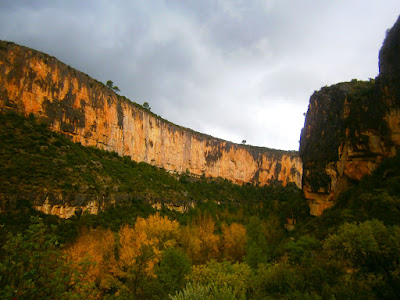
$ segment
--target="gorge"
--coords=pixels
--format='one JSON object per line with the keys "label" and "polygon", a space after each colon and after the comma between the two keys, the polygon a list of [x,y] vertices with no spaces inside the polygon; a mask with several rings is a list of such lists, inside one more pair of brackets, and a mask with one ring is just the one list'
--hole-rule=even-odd
{"label": "gorge", "polygon": [[76,143],[118,153],[138,162],[144,162],[177,174],[188,174],[199,177],[223,178],[238,184],[268,185],[277,183],[284,185],[291,183],[302,189],[305,197],[309,203],[311,214],[317,216],[333,205],[338,195],[366,175],[371,173],[384,159],[395,156],[400,145],[400,18],[388,33],[379,55],[380,73],[378,77],[367,82],[354,80],[323,88],[311,96],[304,127],[301,133],[300,152],[277,150],[234,143],[215,138],[168,122],[145,108],[116,93],[110,88],[48,55],[10,42],[0,41],[0,111],[5,112],[13,111],[26,116],[32,115],[47,122],[51,130],[62,134]]}

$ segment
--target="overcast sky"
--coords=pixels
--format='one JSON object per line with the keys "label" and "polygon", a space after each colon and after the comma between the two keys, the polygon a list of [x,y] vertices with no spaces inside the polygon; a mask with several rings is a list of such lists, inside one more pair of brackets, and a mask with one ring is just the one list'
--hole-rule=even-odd
{"label": "overcast sky", "polygon": [[378,54],[387,30],[395,23],[400,12],[400,0],[193,0],[70,0],[66,1],[50,0],[0,0],[0,39],[11,41],[45,52],[100,81],[112,80],[121,90],[120,94],[138,103],[149,102],[152,111],[176,124],[237,143],[247,139],[247,144],[290,150],[298,150],[300,133],[311,94],[323,86],[353,79],[367,80],[378,75]]}

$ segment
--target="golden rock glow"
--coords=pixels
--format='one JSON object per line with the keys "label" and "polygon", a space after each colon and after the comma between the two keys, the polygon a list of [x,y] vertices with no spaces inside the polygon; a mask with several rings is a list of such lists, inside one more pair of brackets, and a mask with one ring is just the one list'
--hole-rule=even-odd
{"label": "golden rock glow", "polygon": [[[193,175],[211,177],[222,177],[238,184],[247,183],[266,185],[273,181],[281,181],[283,185],[293,182],[301,188],[302,166],[298,153],[237,144],[214,138],[170,123],[138,105],[116,94],[110,89],[86,75],[67,66],[54,58],[27,48],[14,45],[7,50],[0,52],[0,110],[14,110],[25,115],[32,113],[39,117],[46,118],[50,123],[51,129],[67,136],[74,142],[78,142],[85,146],[94,146],[105,150],[114,151],[123,156],[128,156],[139,162],[145,162],[172,172],[183,173],[187,171]],[[40,207],[41,210],[48,212],[50,208]],[[65,211],[56,214],[72,214]],[[94,212],[98,209],[88,208]]]}

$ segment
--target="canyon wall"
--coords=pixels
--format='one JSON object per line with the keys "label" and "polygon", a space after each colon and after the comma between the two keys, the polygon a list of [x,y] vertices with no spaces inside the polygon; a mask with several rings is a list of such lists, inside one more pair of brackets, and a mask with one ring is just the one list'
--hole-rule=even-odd
{"label": "canyon wall", "polygon": [[400,145],[400,17],[393,28],[388,32],[379,55],[380,74],[376,79],[365,82],[355,80],[323,88],[311,96],[304,127],[301,134],[300,147],[300,153],[303,163],[303,191],[306,198],[309,202],[311,214],[319,216],[325,209],[333,205],[338,194],[374,170],[383,159],[396,155]]}
{"label": "canyon wall", "polygon": [[211,177],[222,177],[238,184],[247,183],[266,185],[271,183],[280,182],[285,185],[291,181],[301,188],[302,164],[297,152],[275,150],[271,149],[237,144],[218,139],[172,124],[140,106],[117,94],[105,85],[43,53],[8,42],[0,42],[0,111],[14,111],[26,115],[33,114],[38,117],[46,119],[52,130],[68,136],[71,140],[82,144],[116,152],[122,156],[128,156],[136,161],[149,163],[172,172],[182,173],[188,172],[193,175]]}

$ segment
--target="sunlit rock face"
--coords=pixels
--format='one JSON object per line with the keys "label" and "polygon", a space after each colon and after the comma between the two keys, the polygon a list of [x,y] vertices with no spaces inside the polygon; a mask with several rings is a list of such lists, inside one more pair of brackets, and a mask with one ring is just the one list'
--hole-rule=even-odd
{"label": "sunlit rock face", "polygon": [[354,80],[350,82],[337,84],[329,87],[325,87],[311,96],[304,127],[301,134],[300,151],[304,170],[302,187],[305,195],[309,202],[311,214],[316,215],[321,215],[323,211],[333,205],[338,194],[374,170],[383,159],[396,155],[400,142],[400,19],[388,33],[379,55],[380,59],[380,75],[374,80],[363,82]]}
{"label": "sunlit rock face", "polygon": [[31,49],[6,42],[0,42],[0,110],[5,111],[12,110],[25,115],[33,114],[47,120],[52,130],[64,134],[72,140],[86,146],[94,146],[105,150],[114,151],[121,155],[130,157],[135,161],[148,163],[176,173],[189,172],[194,175],[210,177],[222,177],[238,184],[247,183],[266,185],[280,181],[284,185],[292,182],[301,188],[302,164],[297,152],[283,151],[237,144],[214,138],[173,124],[159,117],[147,110],[123,97],[116,94],[109,88],[86,75],[62,63],[55,58]]}

